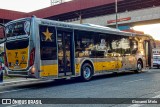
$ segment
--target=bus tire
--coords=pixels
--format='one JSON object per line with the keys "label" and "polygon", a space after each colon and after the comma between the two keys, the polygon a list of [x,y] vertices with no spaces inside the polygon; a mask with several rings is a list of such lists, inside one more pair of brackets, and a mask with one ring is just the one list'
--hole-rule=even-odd
{"label": "bus tire", "polygon": [[141,61],[138,61],[137,64],[137,70],[136,68],[135,73],[139,73],[143,71],[142,70],[143,66]]}
{"label": "bus tire", "polygon": [[93,70],[92,66],[88,63],[84,63],[81,68],[81,79],[82,81],[86,81],[86,82],[90,80],[91,79],[93,74]]}

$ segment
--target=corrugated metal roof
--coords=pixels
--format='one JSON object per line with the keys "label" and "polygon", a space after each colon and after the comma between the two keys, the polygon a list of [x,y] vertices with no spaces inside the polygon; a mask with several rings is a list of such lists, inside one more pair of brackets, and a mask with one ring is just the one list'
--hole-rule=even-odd
{"label": "corrugated metal roof", "polygon": [[[43,18],[56,19],[60,20],[73,19],[79,17],[73,13],[78,13],[79,15],[82,11],[82,18],[94,17],[95,15],[99,15],[110,14],[115,13],[115,9],[114,4],[115,0],[74,0],[72,1],[63,3],[58,5],[52,6],[42,9],[28,13],[26,13],[1,9],[0,10],[0,22],[2,22],[1,20],[4,19],[13,20],[19,18],[26,17],[30,16],[35,15],[38,17]],[[117,1],[122,1],[118,3],[118,12],[125,12],[126,10],[129,11],[137,9],[146,8],[156,6],[160,6],[160,0],[119,0]],[[68,16],[68,19],[67,18]]]}
{"label": "corrugated metal roof", "polygon": [[0,19],[4,19],[13,20],[19,18],[26,17],[26,13],[22,12],[14,11],[10,10],[0,9]]}
{"label": "corrugated metal roof", "polygon": [[[63,3],[58,5],[52,6],[42,9],[28,13],[21,12],[8,10],[2,9],[0,9],[0,19],[6,19],[13,20],[19,18],[26,17],[30,16],[35,15],[40,18],[45,18],[53,16],[62,14],[70,12],[72,12],[76,11],[90,8],[98,6],[106,5],[107,4],[113,3],[116,1],[114,0],[74,0],[69,2],[65,2]],[[120,1],[124,1],[122,0],[117,0]]]}
{"label": "corrugated metal roof", "polygon": [[[70,12],[72,12],[85,9],[94,7],[108,4],[113,3],[116,1],[114,0],[74,0],[72,1],[63,3],[58,5],[52,6],[47,8],[32,12],[28,14],[29,16],[34,15],[35,15],[40,18],[44,18],[53,16],[62,14]],[[122,0],[117,0],[120,1],[124,1]]]}

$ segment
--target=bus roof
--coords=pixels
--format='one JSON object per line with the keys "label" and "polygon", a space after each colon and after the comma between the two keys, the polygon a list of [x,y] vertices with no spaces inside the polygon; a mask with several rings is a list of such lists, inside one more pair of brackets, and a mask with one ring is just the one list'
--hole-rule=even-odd
{"label": "bus roof", "polygon": [[106,33],[118,35],[130,36],[134,36],[134,34],[132,33],[121,31],[120,30],[108,27],[102,26],[91,24],[79,24],[64,22],[49,20],[47,19],[35,18],[41,22],[41,24],[45,24],[47,25],[59,27],[70,28],[80,30],[90,31],[102,33]]}
{"label": "bus roof", "polygon": [[28,20],[32,18],[30,17],[25,17],[27,18],[22,18],[10,21],[4,25],[6,26],[12,23],[13,23],[23,20]]}
{"label": "bus roof", "polygon": [[[42,24],[52,25],[53,27],[53,25],[58,27],[62,27],[67,28],[65,27],[70,28],[80,30],[90,31],[102,33],[106,33],[118,35],[129,36],[146,36],[152,38],[151,36],[145,34],[141,35],[134,33],[121,31],[118,29],[113,28],[109,27],[102,26],[93,24],[85,23],[87,24],[79,24],[64,22],[52,20],[46,19],[38,18],[34,16],[32,18],[35,18],[35,19],[40,21],[41,22],[45,22]],[[27,18],[22,18],[8,22],[6,25],[10,24],[11,23],[15,23],[13,22],[18,21],[28,19],[32,19],[30,18],[32,17],[25,17]]]}

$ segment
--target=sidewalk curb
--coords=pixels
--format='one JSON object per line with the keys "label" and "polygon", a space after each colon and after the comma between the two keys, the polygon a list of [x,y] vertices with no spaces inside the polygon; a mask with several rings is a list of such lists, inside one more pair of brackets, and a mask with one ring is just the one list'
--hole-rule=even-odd
{"label": "sidewalk curb", "polygon": [[[18,85],[27,84],[40,83],[53,81],[53,80],[39,79],[20,79],[22,80],[18,79],[20,80],[9,81],[11,82],[8,81],[0,83],[0,86],[9,86]],[[13,80],[13,79],[12,78],[12,80]]]}

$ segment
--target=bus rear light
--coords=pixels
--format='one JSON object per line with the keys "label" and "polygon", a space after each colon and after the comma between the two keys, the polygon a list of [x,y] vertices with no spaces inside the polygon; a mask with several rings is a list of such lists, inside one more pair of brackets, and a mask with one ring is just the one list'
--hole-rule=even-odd
{"label": "bus rear light", "polygon": [[31,67],[34,63],[35,53],[35,49],[34,47],[31,51],[30,56],[30,65]]}
{"label": "bus rear light", "polygon": [[8,67],[8,65],[6,53],[4,53],[4,56],[5,66]]}
{"label": "bus rear light", "polygon": [[36,70],[37,69],[33,66],[31,70],[31,74],[34,74]]}

